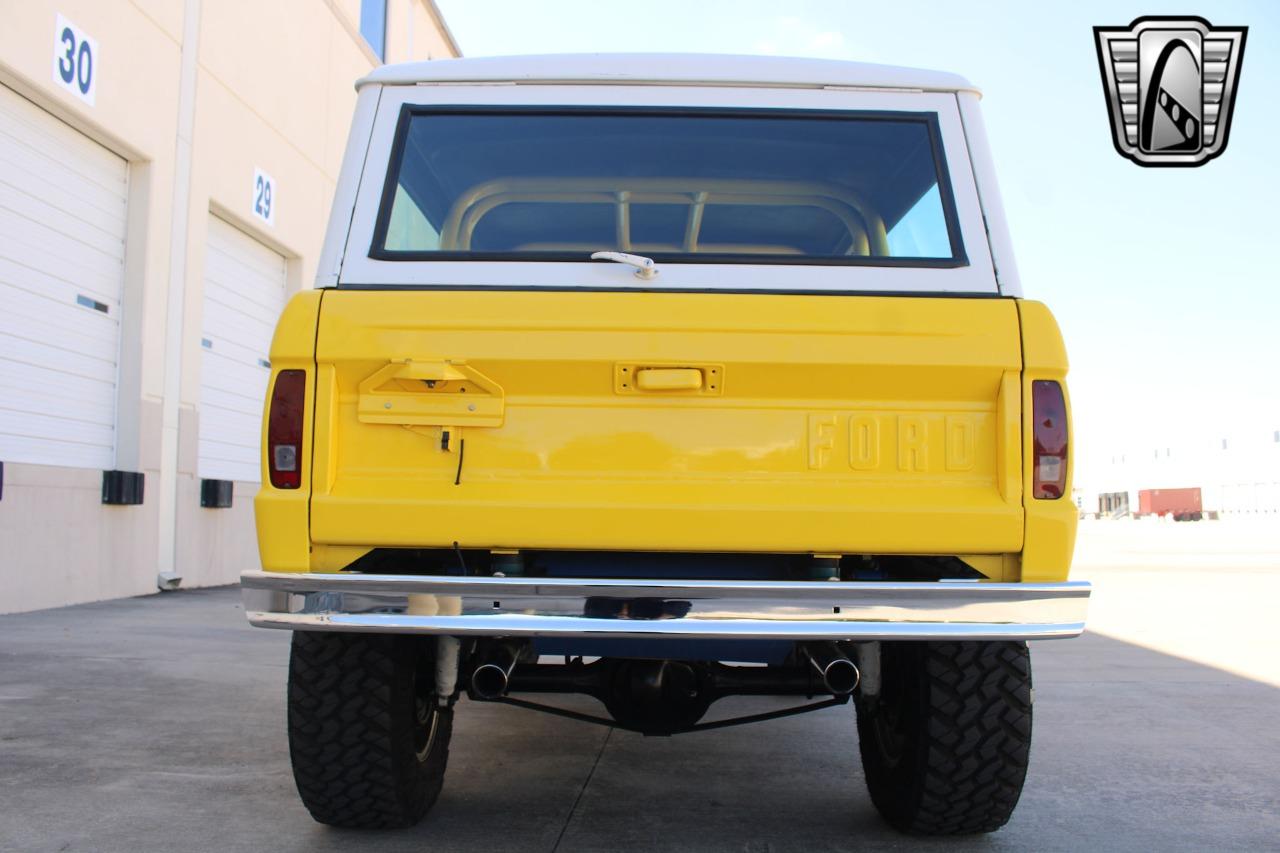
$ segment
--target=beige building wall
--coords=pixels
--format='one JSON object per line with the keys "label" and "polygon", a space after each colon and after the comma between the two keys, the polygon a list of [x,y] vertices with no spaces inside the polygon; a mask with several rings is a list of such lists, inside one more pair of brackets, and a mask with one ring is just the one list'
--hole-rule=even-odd
{"label": "beige building wall", "polygon": [[[231,509],[201,509],[196,461],[200,413],[202,303],[209,218],[216,214],[286,258],[288,292],[311,285],[355,99],[353,84],[379,61],[359,33],[360,0],[32,0],[7,5],[0,40],[0,83],[128,161],[129,191],[116,428],[116,469],[145,473],[145,500],[139,507],[101,504],[102,471],[4,461],[3,491],[0,495],[0,613],[155,592],[159,573],[179,574],[183,587],[230,583],[257,563],[251,503],[257,484],[236,482]],[[457,47],[430,0],[387,0],[386,59],[392,61],[457,56]],[[95,102],[91,106],[54,83],[55,25],[59,13],[98,41]],[[275,222],[270,226],[251,213],[255,168],[275,179]]]}

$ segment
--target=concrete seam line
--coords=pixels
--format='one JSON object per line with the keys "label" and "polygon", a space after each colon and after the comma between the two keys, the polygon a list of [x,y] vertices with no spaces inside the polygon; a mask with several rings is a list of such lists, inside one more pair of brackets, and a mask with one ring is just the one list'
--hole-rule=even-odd
{"label": "concrete seam line", "polygon": [[584,794],[592,779],[614,730],[610,727],[606,733],[596,757],[568,813],[550,853],[556,853],[559,849],[567,830],[571,823]]}

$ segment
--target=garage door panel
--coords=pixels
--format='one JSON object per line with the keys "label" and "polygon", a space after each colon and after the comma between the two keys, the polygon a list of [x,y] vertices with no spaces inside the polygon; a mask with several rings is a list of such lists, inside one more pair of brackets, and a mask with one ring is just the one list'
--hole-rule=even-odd
{"label": "garage door panel", "polygon": [[[12,158],[30,158],[40,163],[42,171],[51,168],[77,178],[93,191],[122,192],[128,181],[117,173],[117,156],[27,101],[30,108],[44,115],[47,121],[33,122],[27,121],[25,116],[17,117],[0,104],[0,145],[12,152]],[[68,144],[70,137],[66,131],[74,132],[79,142]],[[3,95],[6,102],[16,95],[7,89]]]}
{"label": "garage door panel", "polygon": [[4,119],[5,132],[12,134],[26,144],[34,144],[37,149],[69,156],[59,158],[59,162],[66,162],[68,166],[81,169],[86,176],[105,184],[113,183],[117,176],[112,173],[118,158],[115,154],[72,128],[28,99],[6,88],[5,97],[0,103],[0,119]]}
{"label": "garage door panel", "polygon": [[[234,328],[241,328],[248,324],[256,327],[248,340],[256,341],[260,340],[260,331],[263,326],[273,328],[278,317],[274,316],[274,312],[279,306],[271,304],[263,305],[221,287],[213,286],[205,293],[212,311],[233,314],[240,319]],[[206,322],[205,326],[211,326],[216,324]]]}
{"label": "garage door panel", "polygon": [[260,420],[263,413],[266,388],[267,382],[262,382],[261,387],[261,393],[251,395],[214,388],[206,386],[203,392],[202,401],[206,404],[213,406],[217,409]]}
{"label": "garage door panel", "polygon": [[210,285],[210,294],[224,305],[249,314],[259,311],[268,311],[278,307],[278,302],[261,291],[268,291],[284,278],[283,267],[272,277],[263,276],[259,270],[242,265],[235,266],[220,259],[211,251],[210,259],[218,267],[210,270],[206,280]]}
{"label": "garage door panel", "polygon": [[76,349],[90,348],[94,352],[111,346],[118,336],[118,320],[108,312],[104,312],[75,303],[74,297],[57,299],[15,288],[0,280],[0,303],[6,310],[0,313],[0,327],[21,337],[59,343],[63,348]]}
{"label": "garage door panel", "polygon": [[201,401],[219,410],[253,419],[261,418],[267,386],[267,382],[256,382],[251,386],[243,386],[236,388],[218,387],[211,385],[205,385]]}
{"label": "garage door panel", "polygon": [[236,357],[236,352],[229,348],[222,351],[204,350],[205,362],[213,368],[203,386],[235,392],[239,390],[241,394],[257,396],[264,389],[269,375],[269,370],[248,359],[253,358],[252,354],[242,357]]}
{"label": "garage door panel", "polygon": [[111,281],[106,281],[99,283],[91,282],[86,279],[72,280],[60,277],[59,273],[65,274],[66,270],[42,270],[24,264],[20,261],[0,256],[0,283],[9,288],[51,301],[50,310],[57,310],[56,306],[79,306],[78,296],[86,296],[108,307],[107,314],[113,318],[118,316],[120,308],[118,291],[111,289]]}
{"label": "garage door panel", "polygon": [[[201,454],[206,463],[216,466],[217,470],[201,472],[205,477],[211,479],[256,480],[260,463],[257,453],[257,448],[223,442],[211,438],[201,439],[200,446]],[[228,477],[226,468],[230,466],[239,466],[249,470],[242,473],[237,472]]]}
{"label": "garage door panel", "polygon": [[75,280],[64,277],[68,271],[64,269],[39,269],[17,260],[0,255],[0,284],[50,301],[59,305],[77,305],[77,296],[84,295],[109,306],[108,314],[114,317],[119,313],[119,292],[113,288],[111,280],[92,282],[84,278]]}
{"label": "garage door panel", "polygon": [[[56,326],[45,324],[26,326],[13,322],[11,317],[2,317],[0,321],[0,335],[8,338],[14,344],[0,349],[0,353],[16,361],[22,360],[21,354],[25,351],[28,364],[37,365],[45,364],[64,373],[87,376],[115,383],[117,366],[116,361],[107,361],[104,355],[86,354],[83,348],[76,346],[77,336],[59,332]],[[41,356],[49,358],[49,362],[40,362]],[[47,331],[49,335],[41,335],[40,331]]]}
{"label": "garage door panel", "polygon": [[125,240],[127,224],[121,215],[126,206],[126,198],[111,191],[84,183],[72,184],[70,176],[52,177],[41,171],[43,167],[33,163],[14,162],[21,159],[8,156],[0,147],[0,181],[13,190],[33,199],[44,200],[63,213],[90,225],[119,240]]}
{"label": "garage door panel", "polygon": [[30,393],[37,394],[58,402],[60,406],[69,403],[82,402],[91,407],[114,405],[115,390],[113,381],[94,380],[83,376],[56,372],[46,367],[23,364],[0,358],[0,395],[8,399],[9,394]]}
{"label": "garage door panel", "polygon": [[4,233],[4,256],[75,282],[87,277],[105,282],[114,282],[114,265],[124,266],[124,242],[117,246],[97,246],[89,242],[78,241],[72,232],[57,230],[27,217],[22,213],[0,204],[0,216],[11,221]]}
{"label": "garage door panel", "polygon": [[202,403],[212,406],[218,410],[260,420],[262,413],[267,385],[266,381],[256,381],[251,385],[228,387],[231,383],[223,383],[221,387],[211,384],[205,385],[202,394]]}
{"label": "garage door panel", "polygon": [[[209,276],[215,280],[234,281],[247,276],[256,276],[261,284],[270,284],[277,276],[282,274],[285,264],[281,255],[260,242],[254,247],[248,247],[238,237],[213,234],[209,242]],[[235,227],[216,217],[210,217],[219,221],[213,228]]]}
{"label": "garage door panel", "polygon": [[[114,387],[117,377],[116,361],[106,361],[106,354],[87,354],[57,347],[46,342],[18,339],[5,335],[0,335],[0,360],[6,363],[6,370],[19,369],[45,369],[55,373],[69,374],[109,383]],[[10,365],[21,365],[17,369]]]}
{"label": "garage door panel", "polygon": [[[209,245],[208,278],[233,287],[244,278],[255,278],[257,287],[247,293],[266,305],[271,303],[269,291],[258,289],[272,287],[276,281],[284,275],[285,261],[281,255],[263,244],[255,241],[255,246],[248,246],[237,236],[224,234],[211,234]],[[231,227],[222,220],[214,228]]]}
{"label": "garage door panel", "polygon": [[106,470],[114,468],[114,447],[74,442],[61,438],[4,435],[0,435],[0,454],[8,461],[18,460],[31,464],[73,467]]}
{"label": "garage door panel", "polygon": [[[219,221],[210,225],[209,246],[216,256],[242,272],[255,273],[266,283],[284,274],[284,255],[245,233],[217,216],[209,216]],[[244,238],[251,240],[252,244],[244,242]]]}
{"label": "garage door panel", "polygon": [[[3,101],[0,105],[0,139],[7,148],[19,148],[30,152],[62,170],[79,176],[87,184],[113,191],[127,184],[127,179],[118,172],[118,156],[95,141],[73,129],[41,108],[7,89]],[[14,98],[21,102],[21,108],[15,110]]]}
{"label": "garage door panel", "polygon": [[[42,365],[76,374],[82,363],[88,378],[115,380],[116,353],[111,351],[110,342],[103,344],[99,338],[87,338],[64,332],[58,324],[45,323],[36,328],[13,322],[11,318],[4,318],[0,323],[0,340],[11,343],[0,343],[0,356],[30,364]],[[92,367],[104,364],[110,373],[104,375]]]}
{"label": "garage door panel", "polygon": [[209,472],[206,479],[230,480],[240,482],[258,482],[261,477],[260,466],[248,460],[242,455],[236,455],[235,458],[226,459],[218,458],[216,449],[202,445],[202,449],[208,462]]}
{"label": "garage door panel", "polygon": [[198,443],[198,451],[201,462],[200,476],[204,478],[256,482],[261,480],[261,465],[257,444],[250,446],[220,440],[215,434],[203,435]]}
{"label": "garage door panel", "polygon": [[62,416],[69,420],[89,424],[112,426],[114,421],[114,395],[95,400],[69,397],[56,390],[50,392],[42,388],[31,389],[0,386],[6,397],[6,411],[16,415],[45,416],[50,412],[66,411],[73,414]]}
{"label": "garage door panel", "polygon": [[81,444],[111,448],[114,442],[103,442],[102,423],[64,416],[9,410],[0,410],[0,434],[33,438],[46,437],[55,434],[63,439]]}
{"label": "garage door panel", "polygon": [[213,290],[231,293],[254,302],[263,307],[268,307],[273,303],[266,295],[257,291],[271,287],[282,276],[282,271],[265,271],[260,268],[241,263],[236,263],[226,257],[218,250],[211,247],[206,257],[206,281],[211,284]]}
{"label": "garage door panel", "polygon": [[210,366],[212,375],[208,376],[206,381],[201,384],[203,388],[261,404],[267,385],[266,370],[261,368],[255,370],[242,365],[229,365],[225,367],[218,367],[219,363],[226,364],[225,359],[221,362],[211,359],[206,359],[205,364]]}
{"label": "garage door panel", "polygon": [[[238,411],[208,407],[201,413],[200,422],[202,433],[207,439],[223,444],[247,448],[256,458],[262,421],[262,409],[260,405],[257,411]],[[258,424],[258,430],[252,433],[245,432],[246,420]]]}
{"label": "garage door panel", "polygon": [[64,188],[36,173],[25,171],[31,167],[11,164],[0,149],[0,181],[7,193],[23,197],[21,203],[24,208],[39,205],[47,212],[41,221],[48,222],[52,216],[59,220],[68,219],[96,230],[106,239],[124,243],[127,226],[121,215],[125,207],[124,199],[110,197],[104,204],[90,193],[78,192],[72,187]]}
{"label": "garage door panel", "polygon": [[[105,301],[118,302],[122,290],[123,256],[115,258],[83,245],[78,245],[39,226],[28,223],[16,223],[4,233],[0,233],[0,257],[18,265],[48,273],[91,290]],[[12,213],[0,209],[0,219],[6,220],[6,225],[15,218]]]}
{"label": "garage door panel", "polygon": [[0,181],[31,198],[46,200],[56,208],[122,240],[125,236],[125,223],[120,215],[127,202],[125,195],[119,190],[100,187],[69,171],[49,169],[49,158],[37,156],[21,149],[0,145]]}
{"label": "garage door panel", "polygon": [[117,320],[106,313],[78,305],[71,306],[80,310],[64,311],[67,303],[13,288],[0,281],[0,304],[6,309],[0,312],[0,333],[35,341],[55,341],[63,349],[96,351],[113,344],[119,333]]}
{"label": "garage door panel", "polygon": [[114,467],[118,361],[127,222],[128,162],[6,87],[0,85],[0,460],[106,469]]}
{"label": "garage door panel", "polygon": [[[214,356],[233,360],[238,364],[253,365],[265,371],[269,365],[269,342],[274,326],[265,324],[254,324],[254,328],[243,328],[224,331],[220,334],[216,332],[207,332],[203,339],[205,350]],[[219,334],[219,337],[208,337],[213,334]],[[268,342],[268,346],[264,348],[263,341]]]}
{"label": "garage door panel", "polygon": [[205,265],[202,336],[210,345],[202,349],[202,370],[198,449],[200,477],[257,482],[261,477],[259,455],[263,405],[270,373],[263,363],[269,356],[271,338],[285,299],[286,261],[281,255],[223,220],[210,215]]}
{"label": "garage door panel", "polygon": [[71,241],[86,249],[98,252],[110,259],[124,260],[124,242],[122,237],[116,237],[89,223],[81,216],[57,209],[44,200],[21,193],[7,185],[0,187],[0,211],[9,211],[30,227],[24,232],[45,246],[55,246],[62,242]]}
{"label": "garage door panel", "polygon": [[[222,433],[213,428],[201,441],[208,451],[211,459],[216,459],[220,461],[235,461],[244,462],[255,466],[259,464],[258,449],[258,444],[251,445],[243,442],[237,442],[221,439]],[[213,425],[218,425],[216,420]]]}
{"label": "garage door panel", "polygon": [[112,190],[127,188],[127,173],[120,168],[121,158],[21,96],[6,88],[0,95],[0,145],[27,149],[44,158],[48,166],[77,175],[88,184]]}
{"label": "garage door panel", "polygon": [[245,315],[237,315],[233,312],[226,311],[224,307],[210,303],[208,307],[212,313],[226,314],[221,323],[207,323],[203,340],[209,342],[205,349],[247,364],[259,364],[259,359],[269,361],[269,345],[274,329],[274,324],[255,319],[241,319]]}
{"label": "garage door panel", "polygon": [[241,316],[241,323],[250,323],[275,327],[276,316],[267,316],[279,306],[272,304],[263,305],[226,288],[211,284],[205,298],[216,308]]}

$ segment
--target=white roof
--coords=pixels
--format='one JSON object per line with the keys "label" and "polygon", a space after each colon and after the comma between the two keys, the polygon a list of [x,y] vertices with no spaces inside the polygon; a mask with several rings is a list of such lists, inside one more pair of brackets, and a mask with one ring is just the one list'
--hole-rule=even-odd
{"label": "white roof", "polygon": [[408,85],[427,83],[511,82],[520,83],[617,83],[621,84],[666,83],[725,85],[753,85],[813,88],[828,86],[946,91],[978,90],[964,78],[952,73],[847,61],[785,57],[701,54],[641,54],[597,53],[446,59],[381,66],[357,83],[357,88],[367,84]]}

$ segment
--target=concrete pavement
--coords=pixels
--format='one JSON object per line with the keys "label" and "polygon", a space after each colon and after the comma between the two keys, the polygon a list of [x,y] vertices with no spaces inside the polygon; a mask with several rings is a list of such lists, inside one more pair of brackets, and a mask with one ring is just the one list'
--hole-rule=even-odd
{"label": "concrete pavement", "polygon": [[[1022,801],[1010,825],[990,837],[941,842],[902,837],[881,824],[868,799],[859,769],[852,709],[845,707],[781,721],[666,739],[648,739],[510,707],[460,704],[443,799],[422,826],[403,833],[356,833],[331,830],[313,823],[298,801],[290,776],[283,713],[288,634],[247,628],[234,589],[181,592],[0,618],[0,851],[348,850],[557,851],[645,850],[772,851],[916,850],[1051,851],[1280,850],[1280,689],[1262,682],[1099,634],[1033,646],[1036,698],[1032,766]],[[1142,592],[1119,582],[1109,607],[1143,608]],[[1273,599],[1246,601],[1243,618],[1273,618]],[[1101,587],[1125,570],[1090,569]],[[1230,583],[1232,571],[1219,568],[1212,580]]]}

